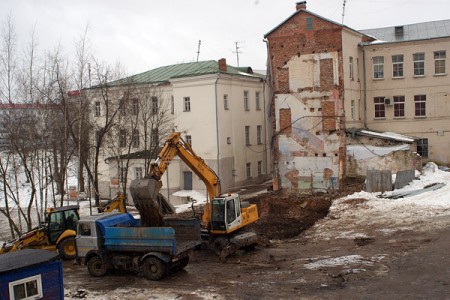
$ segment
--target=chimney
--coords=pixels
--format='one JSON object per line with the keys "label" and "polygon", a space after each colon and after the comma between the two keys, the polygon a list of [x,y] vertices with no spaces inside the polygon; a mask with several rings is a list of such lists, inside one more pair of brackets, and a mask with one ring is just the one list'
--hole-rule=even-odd
{"label": "chimney", "polygon": [[225,71],[227,71],[227,67],[226,60],[227,59],[223,58],[219,60],[218,63],[219,67],[219,71],[227,72]]}
{"label": "chimney", "polygon": [[395,37],[403,37],[404,33],[404,27],[402,26],[396,26],[395,29]]}
{"label": "chimney", "polygon": [[297,2],[296,5],[296,11],[300,10],[301,9],[307,10],[306,9],[306,3],[308,2],[304,1],[300,1],[302,2]]}

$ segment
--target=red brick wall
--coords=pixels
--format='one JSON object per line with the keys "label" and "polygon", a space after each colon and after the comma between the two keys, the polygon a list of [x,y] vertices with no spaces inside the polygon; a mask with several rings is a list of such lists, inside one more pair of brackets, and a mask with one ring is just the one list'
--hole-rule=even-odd
{"label": "red brick wall", "polygon": [[289,108],[287,109],[280,109],[280,113],[279,111],[280,117],[280,132],[281,130],[283,134],[290,134],[292,131],[292,126],[291,109]]}

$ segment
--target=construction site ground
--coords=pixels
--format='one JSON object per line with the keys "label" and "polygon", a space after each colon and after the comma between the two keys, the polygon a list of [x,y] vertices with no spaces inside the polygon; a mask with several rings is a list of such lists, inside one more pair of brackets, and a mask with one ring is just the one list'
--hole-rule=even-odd
{"label": "construction site ground", "polygon": [[[255,250],[248,252],[240,251],[230,256],[223,262],[210,250],[200,250],[193,253],[189,264],[184,270],[174,273],[160,281],[149,281],[141,275],[124,272],[112,272],[103,277],[92,277],[85,266],[75,265],[71,262],[64,262],[64,285],[67,299],[222,299],[429,299],[450,299],[450,256],[448,251],[450,232],[450,219],[445,216],[432,218],[430,225],[421,220],[414,224],[402,224],[402,220],[393,221],[375,217],[357,221],[356,215],[342,213],[337,217],[327,214],[333,200],[362,189],[362,182],[354,181],[346,184],[346,189],[334,194],[319,194],[312,196],[287,196],[277,192],[266,192],[252,197],[252,193],[262,186],[252,187],[241,192],[247,201],[258,204],[260,221],[251,228],[260,234],[262,242]],[[355,212],[364,210],[365,198],[348,200],[342,203],[342,209]]]}

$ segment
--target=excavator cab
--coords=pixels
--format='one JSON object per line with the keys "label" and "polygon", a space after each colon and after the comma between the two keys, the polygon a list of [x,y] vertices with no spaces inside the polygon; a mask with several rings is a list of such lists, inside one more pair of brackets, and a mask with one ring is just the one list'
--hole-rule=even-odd
{"label": "excavator cab", "polygon": [[230,194],[225,197],[216,198],[211,201],[211,227],[213,231],[229,231],[240,225],[242,221],[241,214],[241,209],[239,196],[236,194],[232,195]]}
{"label": "excavator cab", "polygon": [[78,210],[78,206],[67,206],[49,210],[47,215],[47,219],[48,237],[50,243],[55,244],[61,235],[67,230],[76,230],[76,225],[79,218]]}

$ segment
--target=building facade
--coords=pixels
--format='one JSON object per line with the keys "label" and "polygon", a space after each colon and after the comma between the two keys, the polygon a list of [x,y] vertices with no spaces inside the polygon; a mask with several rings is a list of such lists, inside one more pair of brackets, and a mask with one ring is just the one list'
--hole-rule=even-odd
{"label": "building facade", "polygon": [[[268,148],[268,127],[267,123],[268,103],[267,89],[264,76],[252,73],[251,68],[235,68],[226,64],[226,60],[195,62],[162,67],[129,77],[113,83],[118,91],[128,89],[130,84],[134,86],[131,106],[136,101],[154,102],[151,108],[155,114],[161,113],[165,108],[169,121],[150,132],[151,136],[146,137],[141,123],[127,134],[140,132],[134,136],[129,136],[132,140],[130,155],[122,155],[128,150],[127,143],[121,143],[120,133],[116,140],[115,153],[106,149],[102,153],[106,162],[100,166],[99,173],[108,175],[102,177],[100,184],[101,196],[111,198],[123,185],[122,171],[125,165],[124,160],[128,158],[127,187],[132,180],[146,175],[145,153],[140,157],[135,155],[144,149],[144,139],[156,141],[158,148],[162,146],[166,137],[173,131],[181,132],[184,140],[190,144],[198,156],[202,157],[206,162],[219,176],[223,192],[251,183],[267,180],[271,175],[271,166]],[[162,178],[163,183],[162,194],[172,202],[177,200],[170,194],[180,190],[194,190],[206,193],[205,184],[176,156]],[[103,103],[92,96],[93,113],[97,111],[99,120],[103,118]],[[152,92],[151,96],[145,96],[144,89]],[[142,102],[138,107],[142,110]],[[158,154],[155,150],[153,158]]]}
{"label": "building facade", "polygon": [[[295,193],[304,193],[334,190],[339,187],[339,182],[346,177],[346,146],[360,143],[353,137],[355,132],[364,129],[377,132],[392,132],[414,138],[410,148],[420,154],[424,162],[432,160],[440,164],[450,164],[450,156],[446,150],[450,144],[450,117],[446,68],[446,55],[450,40],[449,21],[440,21],[378,29],[358,31],[315,14],[306,9],[306,1],[296,3],[296,11],[279,25],[265,35],[268,52],[270,82],[273,91],[272,110],[274,189],[283,188]],[[379,143],[368,138],[368,142]]]}

